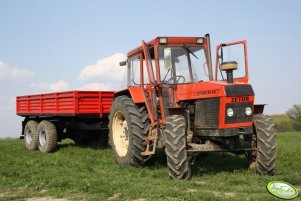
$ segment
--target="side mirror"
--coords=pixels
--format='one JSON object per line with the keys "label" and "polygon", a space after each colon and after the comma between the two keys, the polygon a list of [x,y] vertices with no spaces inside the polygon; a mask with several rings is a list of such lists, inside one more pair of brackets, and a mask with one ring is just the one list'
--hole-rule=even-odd
{"label": "side mirror", "polygon": [[171,48],[165,48],[164,51],[164,64],[165,70],[168,70],[172,68],[172,64],[171,53]]}
{"label": "side mirror", "polygon": [[125,66],[127,63],[127,61],[122,61],[120,62],[119,63],[120,66]]}

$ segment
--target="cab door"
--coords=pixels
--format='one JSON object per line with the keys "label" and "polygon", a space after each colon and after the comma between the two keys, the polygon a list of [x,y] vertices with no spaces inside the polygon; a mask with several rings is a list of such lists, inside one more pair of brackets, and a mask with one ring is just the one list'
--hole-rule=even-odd
{"label": "cab door", "polygon": [[220,68],[220,64],[224,62],[233,61],[237,62],[238,66],[237,69],[233,73],[234,78],[234,82],[237,82],[248,83],[248,59],[247,48],[247,44],[246,40],[241,40],[243,41],[239,41],[222,44],[217,45],[216,50],[216,65],[215,76],[215,80],[225,80],[226,74],[225,76],[225,72],[222,72]]}

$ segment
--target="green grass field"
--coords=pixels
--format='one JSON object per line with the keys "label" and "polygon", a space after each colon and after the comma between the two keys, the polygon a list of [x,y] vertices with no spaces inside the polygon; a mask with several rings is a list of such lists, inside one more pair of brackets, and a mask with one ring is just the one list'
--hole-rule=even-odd
{"label": "green grass field", "polygon": [[[144,166],[139,168],[131,167],[120,167],[115,162],[109,147],[105,149],[97,149],[76,146],[70,141],[66,140],[61,143],[57,152],[50,154],[43,154],[38,151],[28,151],[25,147],[22,140],[0,140],[0,200],[50,200],[54,199],[65,200],[134,200],[138,201],[167,200],[278,200],[267,192],[266,185],[269,181],[278,180],[289,182],[301,191],[301,132],[277,133],[277,164],[274,176],[259,176],[248,170],[248,163],[244,157],[225,153],[213,153],[199,159],[192,169],[194,177],[189,181],[178,181],[169,179],[164,152],[162,150]],[[301,200],[300,194],[295,200]]]}

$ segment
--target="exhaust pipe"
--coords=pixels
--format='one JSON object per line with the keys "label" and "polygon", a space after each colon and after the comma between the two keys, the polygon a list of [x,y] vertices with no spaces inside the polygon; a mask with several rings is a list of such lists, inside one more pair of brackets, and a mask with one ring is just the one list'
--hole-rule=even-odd
{"label": "exhaust pipe", "polygon": [[212,81],[213,79],[212,64],[211,49],[210,39],[210,35],[208,34],[205,35],[205,36],[207,44],[207,49],[208,57],[207,55],[208,66],[209,80]]}

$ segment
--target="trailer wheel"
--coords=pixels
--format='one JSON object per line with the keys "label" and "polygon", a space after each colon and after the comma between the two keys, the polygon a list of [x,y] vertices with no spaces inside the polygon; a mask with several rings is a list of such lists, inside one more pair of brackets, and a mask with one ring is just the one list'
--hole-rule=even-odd
{"label": "trailer wheel", "polygon": [[145,136],[145,122],[147,122],[144,115],[143,110],[133,103],[132,99],[126,96],[118,96],[113,102],[109,118],[110,119],[109,128],[109,138],[113,153],[114,157],[118,164],[124,165],[128,164],[136,166],[141,164],[145,161],[146,157],[142,156],[141,152],[145,151],[146,147]]}
{"label": "trailer wheel", "polygon": [[191,171],[188,157],[186,147],[186,126],[185,119],[183,116],[179,115],[172,115],[166,119],[166,127],[165,131],[166,137],[166,146],[165,150],[167,157],[167,163],[169,170],[169,176],[173,179],[190,179],[191,177]]}
{"label": "trailer wheel", "polygon": [[45,120],[43,120],[38,126],[38,147],[41,152],[46,153],[54,152],[56,150],[57,146],[57,131],[55,125],[49,121]]}
{"label": "trailer wheel", "polygon": [[24,141],[26,146],[28,150],[37,150],[38,146],[38,130],[37,132],[38,123],[36,121],[32,120],[31,120],[26,123],[24,131]]}
{"label": "trailer wheel", "polygon": [[275,166],[276,156],[276,137],[275,126],[272,121],[271,117],[268,116],[263,114],[258,114],[254,115],[254,124],[256,135],[256,136],[253,141],[253,147],[257,147],[257,151],[253,156],[253,161],[250,166],[251,169],[256,169],[256,172],[260,174],[272,174],[274,170]]}

